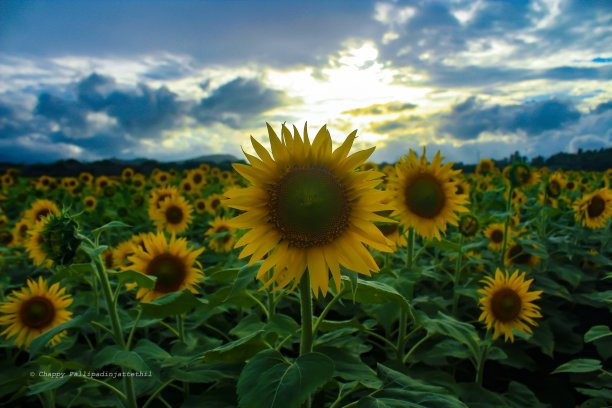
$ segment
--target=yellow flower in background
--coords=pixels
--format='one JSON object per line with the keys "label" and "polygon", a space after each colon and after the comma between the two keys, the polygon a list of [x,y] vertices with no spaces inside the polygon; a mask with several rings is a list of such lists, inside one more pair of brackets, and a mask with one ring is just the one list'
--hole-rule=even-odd
{"label": "yellow flower in background", "polygon": [[607,222],[612,216],[612,192],[607,188],[602,188],[584,196],[576,201],[574,205],[574,214],[576,221],[581,223],[584,226],[593,229],[605,227]]}
{"label": "yellow flower in background", "polygon": [[25,248],[33,262],[35,266],[41,266],[43,265],[48,268],[53,265],[53,261],[49,259],[49,255],[45,249],[45,241],[43,236],[43,232],[45,227],[45,223],[50,220],[47,216],[28,231],[28,237],[25,242]]}
{"label": "yellow flower in background", "polygon": [[223,253],[231,251],[232,248],[235,243],[234,234],[235,230],[228,221],[228,220],[222,217],[216,217],[215,219],[209,222],[210,227],[205,235],[209,237],[216,234],[227,233],[224,236],[211,239],[208,245],[212,250],[218,253]]}
{"label": "yellow flower in background", "polygon": [[508,267],[518,267],[522,266],[529,267],[533,267],[539,265],[540,261],[539,257],[531,253],[526,250],[526,246],[520,243],[516,242],[509,242],[507,248],[505,256],[505,265]]}
{"label": "yellow flower in background", "polygon": [[[484,233],[484,234],[490,241],[488,246],[491,250],[496,251],[501,250],[503,243],[504,237],[505,223],[496,223],[488,226]],[[511,236],[511,228],[508,228],[508,235]]]}
{"label": "yellow flower in background", "polygon": [[481,175],[487,175],[499,173],[499,169],[498,169],[493,161],[493,160],[484,158],[486,159],[481,159],[477,165],[475,170],[476,174]]}
{"label": "yellow flower in background", "polygon": [[206,185],[206,174],[204,170],[200,169],[196,169],[189,171],[187,178],[189,179],[195,188],[200,189]]}
{"label": "yellow flower in background", "polygon": [[21,246],[27,241],[28,237],[28,232],[30,229],[29,223],[25,220],[21,220],[16,223],[12,230],[13,234],[14,240],[13,244],[17,246]]}
{"label": "yellow flower in background", "polygon": [[195,250],[188,248],[187,239],[172,236],[169,242],[163,233],[159,232],[157,234],[149,233],[143,237],[142,246],[133,246],[135,252],[127,258],[131,264],[123,267],[124,270],[131,269],[149,276],[157,277],[155,287],[151,289],[139,288],[136,294],[136,298],[147,303],[168,293],[187,289],[193,293],[197,292],[198,280],[204,276],[196,258],[203,252],[203,248]]}
{"label": "yellow flower in background", "polygon": [[153,219],[154,216],[160,207],[161,203],[167,198],[171,197],[175,197],[180,195],[176,187],[171,186],[153,189],[150,193],[148,212],[149,218]]}
{"label": "yellow flower in background", "polygon": [[[234,164],[234,169],[248,180],[252,186],[228,190],[225,205],[245,212],[230,221],[233,226],[250,230],[237,242],[236,247],[245,247],[239,258],[250,256],[250,265],[267,255],[260,268],[257,277],[267,281],[266,287],[275,282],[280,290],[293,281],[293,287],[297,286],[306,270],[315,295],[328,293],[330,270],[337,289],[340,289],[340,265],[367,276],[380,270],[364,244],[381,251],[390,252],[390,243],[373,223],[388,221],[374,212],[389,210],[380,202],[386,193],[376,189],[383,174],[371,171],[354,171],[373,153],[374,147],[348,155],[357,134],[353,131],[338,148],[333,150],[330,132],[323,126],[311,143],[305,126],[303,139],[295,127],[292,134],[283,124],[282,141],[268,124],[268,130],[272,155],[252,136],[251,141],[258,157],[245,153],[251,165]],[[273,276],[267,279],[267,272],[274,268]]]}
{"label": "yellow flower in background", "polygon": [[29,223],[30,227],[34,227],[35,225],[46,217],[51,214],[59,215],[60,211],[57,205],[53,202],[49,200],[45,199],[39,199],[33,203],[31,207],[25,212],[24,219]]}
{"label": "yellow flower in background", "polygon": [[510,277],[507,271],[504,275],[498,268],[494,278],[487,276],[481,281],[487,285],[478,291],[484,296],[480,299],[480,307],[482,312],[478,320],[485,321],[488,329],[494,328],[493,340],[504,334],[504,340],[514,342],[513,329],[526,333],[532,333],[532,329],[528,325],[537,326],[536,318],[541,318],[540,308],[532,302],[540,298],[542,291],[528,291],[533,280],[525,280],[525,273],[519,274],[516,270]]}
{"label": "yellow flower in background", "polygon": [[207,200],[202,198],[198,198],[200,199],[195,200],[194,205],[195,210],[198,214],[202,214],[206,212],[207,210]]}
{"label": "yellow flower in background", "polygon": [[214,194],[210,196],[209,196],[206,203],[206,210],[212,215],[216,215],[223,208],[223,204],[222,202],[223,196],[219,194]]}
{"label": "yellow flower in background", "polygon": [[189,226],[192,220],[191,216],[193,209],[189,203],[182,196],[178,195],[176,196],[171,196],[164,199],[159,206],[158,210],[154,212],[153,216],[151,217],[158,229],[164,229],[171,233],[180,233],[186,230]]}
{"label": "yellow flower in background", "polygon": [[467,195],[458,195],[456,184],[450,181],[451,177],[455,179],[460,175],[460,170],[452,170],[452,162],[442,165],[443,158],[438,151],[431,163],[426,162],[425,147],[420,160],[414,151],[410,150],[409,156],[402,158],[396,167],[397,177],[390,184],[390,189],[394,194],[393,205],[395,209],[394,214],[406,228],[411,227],[421,236],[428,239],[435,238],[439,239],[445,232],[448,224],[457,225],[458,219],[458,213],[468,211],[464,204],[468,203]]}
{"label": "yellow flower in background", "polygon": [[89,196],[88,196],[83,199],[83,203],[85,207],[88,211],[92,211],[96,209],[97,205],[97,201],[95,197],[91,195]]}
{"label": "yellow flower in background", "polygon": [[129,167],[127,167],[123,169],[121,173],[121,178],[125,181],[131,180],[135,173],[133,169]]}
{"label": "yellow flower in background", "polygon": [[[65,293],[65,288],[61,288],[58,283],[48,286],[47,281],[41,277],[36,281],[28,278],[27,286],[18,291],[14,291],[7,297],[7,301],[0,303],[0,325],[8,327],[0,334],[8,339],[13,338],[14,345],[27,348],[33,339],[55,327],[70,320],[72,313],[66,309],[73,303],[70,295]],[[51,339],[50,344],[55,345],[60,342],[66,332],[62,332]]]}
{"label": "yellow flower in background", "polygon": [[522,162],[515,162],[509,166],[504,169],[504,174],[514,188],[527,188],[535,185],[539,182],[541,175],[526,163]]}

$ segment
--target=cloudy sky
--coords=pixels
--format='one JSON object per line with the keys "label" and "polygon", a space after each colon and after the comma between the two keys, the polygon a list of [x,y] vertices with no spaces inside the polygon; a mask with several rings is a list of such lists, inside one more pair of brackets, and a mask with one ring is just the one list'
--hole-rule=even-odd
{"label": "cloudy sky", "polygon": [[612,145],[612,0],[407,1],[171,1],[149,0],[29,1],[5,0],[0,3],[0,161],[45,162],[65,158],[89,160],[111,157],[174,160],[225,152],[241,157],[241,146],[249,152],[248,135],[264,141],[266,121],[278,129],[283,121],[302,129],[306,120],[311,132],[326,123],[336,143],[354,129],[358,129],[358,147],[377,145],[374,161],[393,161],[410,149],[425,145],[431,150],[440,149],[448,159],[472,163],[483,157],[502,158],[517,150],[530,157]]}

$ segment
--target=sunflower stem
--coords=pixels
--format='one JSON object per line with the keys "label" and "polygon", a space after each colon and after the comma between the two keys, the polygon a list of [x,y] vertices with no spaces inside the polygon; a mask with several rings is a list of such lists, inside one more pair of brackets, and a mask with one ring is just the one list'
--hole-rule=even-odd
{"label": "sunflower stem", "polygon": [[131,346],[136,329],[140,320],[142,316],[143,310],[142,308],[139,308],[137,317],[136,318],[133,324],[133,326],[128,337],[127,343],[126,346],[126,351],[129,351],[131,348]]}
{"label": "sunflower stem", "polygon": [[303,274],[300,283],[300,293],[301,315],[301,332],[300,355],[306,354],[312,352],[313,336],[313,311],[311,289],[309,276],[309,272]]}
{"label": "sunflower stem", "polygon": [[[125,350],[126,344],[123,335],[121,324],[118,316],[116,304],[106,269],[104,263],[99,255],[92,258],[92,260],[100,281],[103,294],[107,307],[116,344]],[[124,379],[128,405],[131,408],[137,408],[137,403],[134,385],[132,377],[126,376]],[[93,243],[87,238],[88,243],[93,247]]]}
{"label": "sunflower stem", "polygon": [[507,213],[504,228],[504,233],[502,247],[500,254],[500,268],[505,271],[504,258],[506,252],[509,224],[511,216],[510,213],[512,203],[512,199],[513,187],[511,183],[506,204],[506,211]]}
{"label": "sunflower stem", "polygon": [[458,305],[458,299],[459,295],[457,290],[459,286],[459,282],[461,278],[461,274],[463,253],[464,236],[461,234],[458,247],[458,256],[455,267],[454,282],[453,298],[452,309],[452,316],[456,317]]}
{"label": "sunflower stem", "polygon": [[[404,359],[405,340],[407,329],[407,318],[408,318],[406,310],[403,307],[400,311],[398,335],[396,350],[397,358],[398,362],[402,363]],[[415,235],[414,228],[410,227],[408,231],[408,245],[406,259],[406,267],[409,273],[411,273],[413,268],[414,257]],[[414,289],[414,283],[410,283],[408,290],[408,300],[412,300]]]}
{"label": "sunflower stem", "polygon": [[[490,343],[487,342],[486,344],[482,346],[481,352],[478,363],[475,381],[478,385],[482,387],[484,374],[484,367],[487,359]],[[489,339],[490,335],[488,330],[487,333],[486,338]]]}
{"label": "sunflower stem", "polygon": [[176,314],[177,324],[177,329],[179,341],[183,343],[185,343],[185,338],[184,319],[184,315],[182,314],[178,314],[177,316]]}

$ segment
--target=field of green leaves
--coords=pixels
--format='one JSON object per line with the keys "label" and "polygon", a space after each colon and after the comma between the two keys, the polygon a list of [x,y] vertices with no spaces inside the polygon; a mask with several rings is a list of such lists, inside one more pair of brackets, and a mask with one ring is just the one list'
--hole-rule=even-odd
{"label": "field of green leaves", "polygon": [[611,174],[530,167],[521,161],[499,170],[491,160],[482,160],[473,174],[462,174],[433,152],[410,152],[395,165],[380,166],[368,161],[370,150],[349,154],[354,134],[334,150],[325,127],[313,139],[283,127],[279,137],[270,129],[270,150],[253,140],[256,156],[247,155],[250,164],[237,164],[232,171],[205,164],[186,171],[158,170],[143,175],[127,167],[119,174],[75,174],[70,177],[24,177],[12,168],[0,177],[0,407],[178,407],[313,408],[488,407],[603,407],[612,405],[612,323]]}

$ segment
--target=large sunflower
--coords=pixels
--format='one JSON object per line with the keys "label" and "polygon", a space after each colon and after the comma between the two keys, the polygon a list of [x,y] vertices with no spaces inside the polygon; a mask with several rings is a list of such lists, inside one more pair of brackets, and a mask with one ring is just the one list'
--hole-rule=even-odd
{"label": "large sunflower", "polygon": [[479,320],[486,322],[488,329],[494,328],[493,340],[503,333],[505,342],[509,339],[514,343],[514,335],[512,330],[516,329],[521,332],[533,333],[529,325],[538,326],[534,319],[542,317],[539,311],[539,307],[531,302],[540,298],[542,291],[528,291],[533,279],[525,280],[525,272],[520,275],[516,270],[510,277],[506,271],[505,275],[497,268],[495,278],[488,276],[481,281],[487,285],[478,292],[484,295],[480,300],[480,307],[482,311]]}
{"label": "large sunflower", "polygon": [[452,161],[441,166],[443,158],[438,150],[431,164],[427,162],[424,148],[420,160],[414,151],[410,150],[409,156],[402,158],[396,167],[397,177],[391,181],[390,187],[394,192],[394,205],[396,209],[393,215],[397,215],[401,223],[407,227],[413,227],[416,233],[428,239],[435,237],[440,239],[441,233],[445,233],[447,224],[457,225],[458,217],[457,213],[469,211],[464,205],[468,202],[467,195],[458,195],[456,184],[451,179],[457,180],[461,170],[452,170]]}
{"label": "large sunflower", "polygon": [[158,210],[153,213],[152,219],[155,223],[158,229],[165,229],[171,233],[181,233],[187,229],[192,220],[191,215],[193,211],[192,207],[181,195],[167,197],[162,203],[161,203]]}
{"label": "large sunflower", "polygon": [[[8,296],[7,301],[0,303],[0,325],[9,326],[0,334],[8,339],[13,338],[14,345],[27,348],[33,339],[55,327],[71,319],[72,313],[66,309],[72,302],[71,296],[65,293],[65,289],[60,287],[58,282],[50,286],[43,278],[39,277],[38,281],[28,279],[27,286],[18,291],[14,291]],[[51,338],[50,344],[54,345],[60,342],[65,333],[63,332]]]}
{"label": "large sunflower", "polygon": [[305,126],[303,139],[295,127],[293,135],[283,124],[282,141],[268,124],[272,155],[257,141],[251,137],[252,144],[259,157],[244,153],[252,166],[234,163],[234,168],[251,183],[251,187],[228,190],[226,205],[245,212],[231,220],[233,226],[250,230],[237,242],[236,247],[245,247],[239,258],[251,256],[250,264],[267,256],[260,268],[257,277],[264,281],[269,270],[275,267],[272,277],[267,280],[266,287],[275,281],[280,289],[293,282],[293,288],[298,284],[306,269],[315,295],[321,291],[325,296],[328,290],[330,270],[337,288],[340,289],[340,265],[367,276],[379,269],[364,244],[378,250],[388,252],[390,243],[373,223],[389,221],[374,212],[389,209],[381,203],[385,193],[376,189],[383,174],[371,171],[354,171],[373,153],[374,147],[348,155],[357,133],[353,131],[338,148],[333,151],[330,132],[323,126],[311,143]]}
{"label": "large sunflower", "polygon": [[34,227],[37,223],[47,216],[51,214],[59,215],[60,211],[57,205],[53,202],[49,200],[43,199],[39,199],[33,203],[31,207],[25,212],[24,219],[28,221],[30,227]]}
{"label": "large sunflower", "polygon": [[187,240],[183,238],[177,238],[173,235],[169,242],[163,233],[159,232],[156,234],[150,233],[143,237],[142,246],[133,245],[134,253],[127,258],[132,263],[122,268],[126,270],[131,269],[146,275],[157,277],[155,287],[151,289],[140,288],[135,296],[142,301],[149,302],[168,293],[188,289],[193,293],[197,292],[196,288],[198,280],[204,276],[196,259],[203,252],[203,248],[195,250],[187,248]]}
{"label": "large sunflower", "polygon": [[576,221],[581,222],[582,225],[592,229],[605,227],[606,223],[612,216],[612,192],[607,188],[602,188],[584,196],[574,204],[574,213]]}

